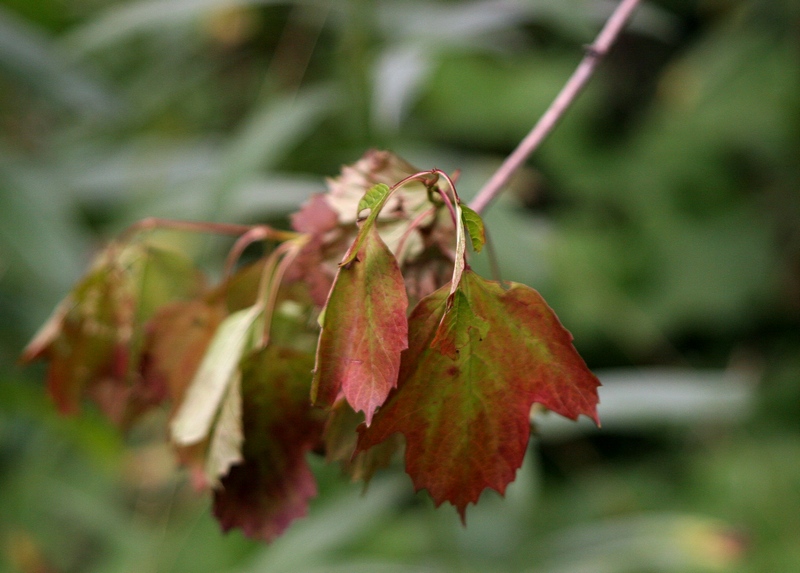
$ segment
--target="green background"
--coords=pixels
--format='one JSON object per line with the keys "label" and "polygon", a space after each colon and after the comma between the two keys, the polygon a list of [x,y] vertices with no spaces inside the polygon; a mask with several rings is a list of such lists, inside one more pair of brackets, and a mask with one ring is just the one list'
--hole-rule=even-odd
{"label": "green background", "polygon": [[[576,346],[601,379],[601,430],[544,416],[517,480],[504,500],[490,492],[469,512],[466,530],[451,507],[435,509],[398,468],[380,473],[367,493],[315,461],[321,492],[310,513],[270,547],[219,531],[204,497],[193,494],[163,444],[163,429],[145,424],[123,438],[89,405],[79,418],[59,418],[45,395],[43,366],[16,367],[18,353],[105,241],[144,216],[279,224],[330,176],[372,147],[392,149],[420,168],[461,169],[459,193],[470,198],[539,117],[572,71],[615,3],[597,0],[439,1],[430,0],[273,2],[266,0],[1,0],[0,5],[0,570],[20,572],[494,571],[525,572],[786,572],[800,570],[800,3],[794,0],[667,0],[645,2],[590,86],[503,196],[485,214],[503,277],[538,288],[574,335]],[[217,273],[228,242],[186,240],[185,247]],[[474,265],[488,274],[490,265],[481,254]]]}

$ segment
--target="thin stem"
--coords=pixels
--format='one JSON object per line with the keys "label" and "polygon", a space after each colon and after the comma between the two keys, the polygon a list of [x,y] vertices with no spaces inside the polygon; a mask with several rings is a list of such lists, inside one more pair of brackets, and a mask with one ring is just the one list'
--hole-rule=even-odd
{"label": "thin stem", "polygon": [[130,239],[130,237],[140,232],[158,229],[167,229],[187,232],[206,233],[233,236],[238,236],[246,233],[252,229],[253,225],[244,225],[197,221],[165,219],[153,217],[149,217],[136,222],[129,226],[120,236],[120,240],[124,242]]}
{"label": "thin stem", "polygon": [[232,275],[238,261],[247,247],[255,242],[270,238],[271,229],[265,226],[257,226],[250,229],[238,238],[230,250],[226,258],[223,276],[224,280],[228,278]]}
{"label": "thin stem", "polygon": [[586,49],[585,56],[555,99],[530,132],[507,158],[471,202],[470,207],[480,214],[486,207],[503,189],[508,182],[529,156],[533,153],[552,130],[577,97],[593,74],[600,60],[605,56],[641,0],[622,0],[619,4],[591,46]]}

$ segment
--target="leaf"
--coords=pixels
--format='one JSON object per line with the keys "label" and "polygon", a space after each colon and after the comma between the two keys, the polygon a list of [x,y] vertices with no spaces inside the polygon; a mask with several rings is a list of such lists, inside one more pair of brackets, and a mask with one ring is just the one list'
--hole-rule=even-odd
{"label": "leaf", "polygon": [[357,451],[367,450],[399,431],[406,437],[406,468],[417,489],[427,489],[438,506],[445,500],[455,505],[464,520],[467,505],[476,501],[487,486],[503,494],[522,462],[530,434],[529,413],[535,402],[573,420],[583,413],[597,422],[598,382],[571,344],[572,337],[538,293],[527,286],[511,282],[507,291],[498,283],[483,279],[467,269],[448,310],[449,285],[420,301],[409,318],[410,347],[403,355],[398,386],[376,415],[371,426],[361,428]]}
{"label": "leaf", "polygon": [[208,435],[213,420],[219,409],[223,396],[234,376],[246,347],[251,328],[262,313],[261,307],[254,306],[236,312],[227,317],[219,326],[182,402],[171,423],[171,433],[173,441],[179,445],[189,445],[200,441]]}
{"label": "leaf", "polygon": [[291,521],[306,514],[309,500],[316,494],[316,485],[305,455],[319,444],[322,428],[321,412],[311,407],[308,400],[313,355],[271,345],[244,360],[242,366],[243,427],[244,431],[243,463],[232,467],[214,493],[214,511],[223,529],[241,528],[247,536],[270,541],[284,531]]}
{"label": "leaf", "polygon": [[207,482],[213,486],[217,486],[220,478],[227,474],[232,466],[243,461],[243,457],[241,449],[244,438],[242,424],[241,374],[237,370],[230,384],[220,410],[219,416],[216,422],[206,458],[205,475]]}
{"label": "leaf", "polygon": [[[112,380],[126,384],[131,360],[131,331],[134,320],[135,297],[124,271],[102,255],[88,274],[58,306],[51,317],[23,352],[22,359],[28,361],[42,358],[49,361],[47,380],[50,394],[61,413],[75,413],[79,410],[81,397],[99,383]],[[113,407],[113,412],[104,407],[105,412],[119,423],[124,404]]]}
{"label": "leaf", "polygon": [[384,184],[377,184],[369,189],[362,198],[358,205],[358,214],[362,209],[369,208],[370,213],[363,222],[354,241],[343,258],[339,266],[348,266],[358,257],[368,236],[372,231],[379,215],[389,196],[390,190],[388,186]]}
{"label": "leaf", "polygon": [[383,183],[379,183],[369,188],[362,198],[359,201],[357,209],[357,218],[364,209],[370,209],[370,215],[373,219],[377,217],[381,208],[389,196],[390,190],[389,186]]}
{"label": "leaf", "polygon": [[302,206],[300,210],[291,215],[291,225],[293,229],[301,233],[318,234],[323,234],[335,228],[338,224],[338,220],[336,212],[329,206],[323,194],[318,193],[311,196]]}
{"label": "leaf", "polygon": [[485,227],[481,216],[467,205],[461,204],[461,215],[462,221],[466,228],[470,238],[473,249],[476,253],[481,251],[486,241]]}
{"label": "leaf", "polygon": [[392,388],[396,385],[401,353],[408,345],[408,328],[406,313],[408,303],[402,276],[396,260],[380,238],[375,227],[371,227],[359,256],[348,266],[340,267],[325,310],[324,325],[320,334],[311,394],[313,404],[331,407],[341,391],[355,411],[364,411],[368,425],[376,409],[381,406]]}
{"label": "leaf", "polygon": [[49,391],[59,410],[65,413],[78,412],[81,398],[88,395],[115,424],[126,425],[148,408],[161,402],[166,396],[163,385],[154,384],[138,376],[142,355],[141,327],[157,307],[177,298],[193,296],[202,288],[203,279],[184,255],[142,242],[111,245],[97,257],[91,269],[60,304],[23,352],[21,360],[49,359],[48,378]]}
{"label": "leaf", "polygon": [[148,385],[164,387],[173,403],[173,412],[182,401],[195,374],[218,327],[225,317],[225,310],[221,305],[208,303],[200,299],[186,301],[177,301],[162,307],[146,325],[146,331],[142,372],[143,382]]}

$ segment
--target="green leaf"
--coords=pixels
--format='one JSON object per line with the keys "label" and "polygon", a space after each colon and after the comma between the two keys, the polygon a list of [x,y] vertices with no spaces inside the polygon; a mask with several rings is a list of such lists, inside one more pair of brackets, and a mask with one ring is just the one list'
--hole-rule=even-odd
{"label": "green leaf", "polygon": [[421,301],[409,317],[409,349],[403,354],[398,386],[375,416],[371,427],[361,427],[357,451],[367,450],[399,431],[406,437],[406,468],[417,489],[428,489],[437,505],[447,500],[456,506],[463,520],[467,504],[476,502],[487,486],[503,494],[522,462],[530,434],[529,413],[534,402],[574,420],[582,413],[597,421],[597,381],[572,345],[572,337],[538,293],[527,286],[511,282],[507,291],[498,283],[482,279],[472,271],[466,270],[449,306],[449,286],[445,286]]}
{"label": "green leaf", "polygon": [[485,228],[483,220],[479,214],[466,205],[461,204],[461,215],[462,221],[466,228],[470,238],[474,252],[480,252],[486,241]]}
{"label": "green leaf", "polygon": [[364,209],[370,209],[370,214],[373,218],[377,217],[378,213],[388,197],[390,190],[389,186],[380,182],[370,188],[359,201],[357,209],[357,218]]}
{"label": "green leaf", "polygon": [[408,345],[408,328],[406,313],[408,303],[403,278],[396,260],[381,239],[375,227],[371,227],[359,256],[349,265],[340,267],[325,309],[324,323],[319,340],[311,395],[313,404],[331,407],[342,392],[355,411],[364,411],[368,425],[376,409],[381,406],[392,388],[396,385],[401,353]]}
{"label": "green leaf", "polygon": [[173,441],[179,445],[189,445],[199,442],[207,437],[213,421],[220,407],[224,394],[234,377],[241,359],[246,349],[251,329],[258,318],[263,312],[261,306],[254,306],[229,315],[219,326],[195,375],[183,401],[171,423],[171,433]]}
{"label": "green leaf", "polygon": [[373,228],[381,210],[389,197],[390,188],[384,184],[377,184],[370,188],[360,200],[358,206],[358,213],[365,208],[370,208],[370,213],[361,225],[358,233],[353,243],[345,255],[340,265],[343,266],[350,265],[357,257]]}

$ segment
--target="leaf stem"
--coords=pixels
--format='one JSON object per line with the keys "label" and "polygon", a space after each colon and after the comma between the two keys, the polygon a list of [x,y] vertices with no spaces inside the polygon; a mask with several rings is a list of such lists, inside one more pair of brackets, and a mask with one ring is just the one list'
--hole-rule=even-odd
{"label": "leaf stem", "polygon": [[577,97],[593,74],[600,60],[605,56],[641,0],[621,0],[591,46],[587,47],[583,59],[549,107],[529,133],[503,163],[478,193],[469,206],[475,211],[480,214],[492,200],[500,193],[511,178],[527,159],[545,139]]}

